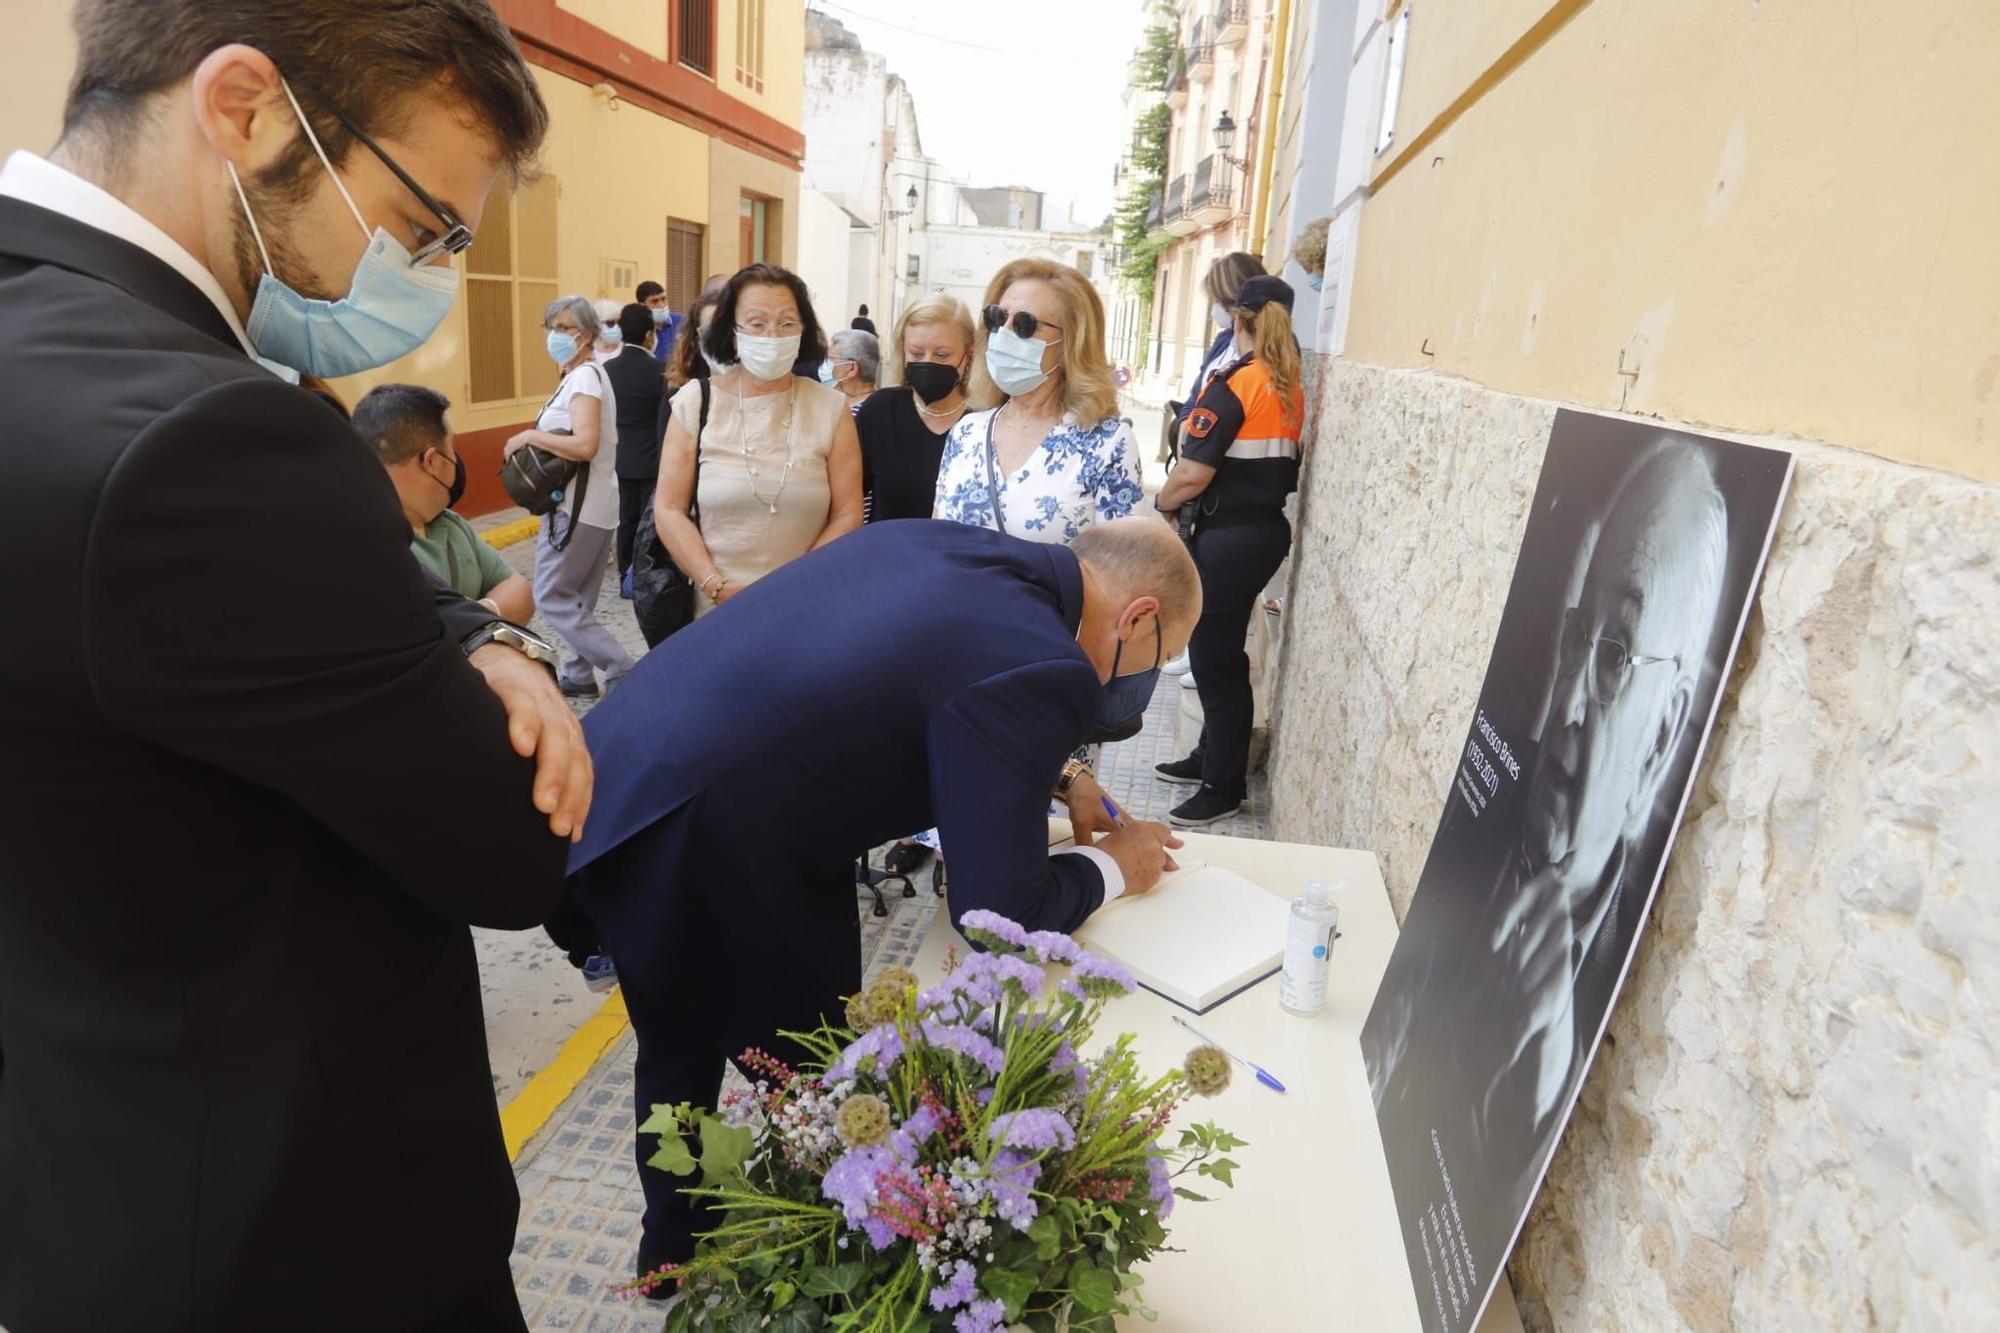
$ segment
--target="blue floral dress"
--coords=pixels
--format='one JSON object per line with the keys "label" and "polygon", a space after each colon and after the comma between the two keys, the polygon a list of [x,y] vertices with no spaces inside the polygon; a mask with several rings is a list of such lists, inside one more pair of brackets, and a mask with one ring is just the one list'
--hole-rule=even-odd
{"label": "blue floral dress", "polygon": [[1109,418],[1086,428],[1071,414],[1049,433],[1018,470],[999,478],[999,506],[1004,525],[996,525],[987,462],[989,430],[997,409],[968,413],[948,433],[939,470],[933,517],[975,526],[1003,526],[1006,533],[1032,541],[1069,543],[1091,524],[1132,515],[1142,498],[1141,463],[1130,426],[1120,418]]}

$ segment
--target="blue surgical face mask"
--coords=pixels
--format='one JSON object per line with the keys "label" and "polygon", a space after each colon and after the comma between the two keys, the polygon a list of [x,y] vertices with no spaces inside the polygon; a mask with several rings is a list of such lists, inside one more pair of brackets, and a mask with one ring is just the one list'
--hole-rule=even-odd
{"label": "blue surgical face mask", "polygon": [[655,326],[665,326],[670,320],[671,312],[669,308],[663,306],[650,309],[650,315]]}
{"label": "blue surgical face mask", "polygon": [[1307,275],[1306,280],[1307,284],[1315,291],[1321,291],[1323,282],[1323,274],[1314,273]]}
{"label": "blue surgical face mask", "polygon": [[598,337],[600,341],[612,346],[619,346],[623,343],[622,330],[618,325],[605,325],[601,327]]}
{"label": "blue surgical face mask", "polygon": [[1062,341],[1058,338],[1046,343],[1037,339],[1023,337],[1004,325],[989,334],[985,355],[987,369],[996,386],[1010,398],[1032,393],[1047,381],[1050,374],[1042,369],[1043,349]]}
{"label": "blue surgical face mask", "polygon": [[837,381],[831,370],[831,363],[823,360],[819,366],[817,374],[820,382],[829,387],[837,387]]}
{"label": "blue surgical face mask", "polygon": [[559,367],[567,365],[577,355],[577,336],[560,330],[551,330],[547,332],[546,347],[548,354]]}
{"label": "blue surgical face mask", "polygon": [[1118,675],[1123,643],[1122,639],[1114,655],[1111,678],[1105,683],[1099,723],[1100,728],[1107,731],[1117,730],[1145,711],[1154,693],[1163,660],[1163,646],[1157,613],[1155,617],[1155,664],[1151,669],[1123,676]]}
{"label": "blue surgical face mask", "polygon": [[226,163],[265,267],[244,330],[260,357],[324,379],[348,375],[391,363],[420,347],[449,313],[459,284],[459,272],[448,266],[414,265],[409,251],[381,228],[370,231],[287,85],[284,90],[306,135],[369,243],[355,268],[347,296],[337,301],[304,297],[274,275],[268,251],[233,164]]}

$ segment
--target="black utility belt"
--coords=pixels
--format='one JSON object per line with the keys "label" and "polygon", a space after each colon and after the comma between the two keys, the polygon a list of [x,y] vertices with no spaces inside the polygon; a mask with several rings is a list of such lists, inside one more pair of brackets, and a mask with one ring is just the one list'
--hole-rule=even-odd
{"label": "black utility belt", "polygon": [[1198,517],[1198,527],[1202,530],[1249,525],[1285,518],[1282,506],[1248,505],[1224,505],[1212,512],[1203,511]]}

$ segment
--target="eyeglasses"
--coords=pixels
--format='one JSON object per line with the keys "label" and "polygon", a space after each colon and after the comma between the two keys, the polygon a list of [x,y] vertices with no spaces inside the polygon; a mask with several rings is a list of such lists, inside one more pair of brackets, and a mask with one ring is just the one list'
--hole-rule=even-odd
{"label": "eyeglasses", "polygon": [[762,320],[755,320],[734,325],[737,334],[758,337],[789,337],[801,334],[803,330],[803,323],[795,319],[781,322],[775,325]]}
{"label": "eyeglasses", "polygon": [[[1058,335],[1062,332],[1061,327],[1052,322],[1040,319],[1029,311],[1023,310],[1010,313],[998,304],[986,306],[983,315],[984,327],[990,335],[1005,325],[1022,338],[1034,338],[1039,328],[1046,328]],[[1061,341],[1059,336],[1048,341]]]}
{"label": "eyeglasses", "polygon": [[1573,608],[1565,612],[1559,646],[1558,665],[1559,677],[1564,680],[1572,678],[1588,655],[1590,668],[1585,682],[1590,696],[1598,705],[1610,705],[1620,696],[1634,668],[1666,662],[1680,664],[1679,656],[1637,656],[1621,641],[1590,632],[1581,609]]}
{"label": "eyeglasses", "polygon": [[349,117],[325,98],[320,98],[336,120],[379,160],[443,226],[442,233],[416,250],[412,256],[413,266],[423,266],[441,252],[460,254],[473,244],[474,234],[449,206],[436,199],[423,188],[380,146]]}

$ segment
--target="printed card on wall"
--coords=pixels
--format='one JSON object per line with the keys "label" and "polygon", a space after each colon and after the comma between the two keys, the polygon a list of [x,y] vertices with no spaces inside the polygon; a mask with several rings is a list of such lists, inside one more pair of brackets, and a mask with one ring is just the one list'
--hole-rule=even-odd
{"label": "printed card on wall", "polygon": [[1539,1187],[1606,1024],[1666,862],[1752,601],[1792,469],[1790,454],[1564,410],[1555,422],[1491,658],[1430,853],[1361,1039],[1419,1307],[1431,1333],[1463,1333],[1479,1319]]}

